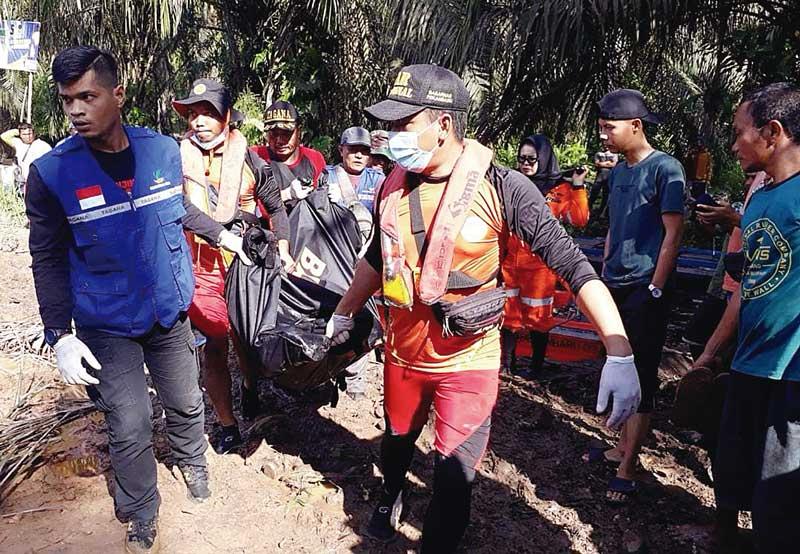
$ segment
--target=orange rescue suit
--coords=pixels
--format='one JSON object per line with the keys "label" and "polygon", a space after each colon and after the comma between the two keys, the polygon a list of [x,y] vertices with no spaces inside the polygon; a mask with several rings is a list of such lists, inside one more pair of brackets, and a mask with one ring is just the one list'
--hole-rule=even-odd
{"label": "orange rescue suit", "polygon": [[[539,256],[532,253],[529,246],[513,234],[508,241],[508,251],[502,266],[503,281],[509,295],[505,309],[504,327],[515,332],[524,330],[546,332],[550,330],[556,323],[552,315],[556,285],[558,278]],[[560,181],[547,192],[545,196],[548,205],[556,218],[563,223],[568,223],[577,227],[584,227],[589,219],[589,206],[585,187],[573,187],[568,181]]]}

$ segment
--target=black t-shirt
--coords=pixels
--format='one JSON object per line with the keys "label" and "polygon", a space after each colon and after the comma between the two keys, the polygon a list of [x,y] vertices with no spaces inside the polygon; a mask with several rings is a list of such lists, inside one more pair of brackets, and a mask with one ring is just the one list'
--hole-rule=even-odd
{"label": "black t-shirt", "polygon": [[130,195],[133,187],[135,171],[135,162],[131,148],[130,146],[119,152],[112,153],[97,151],[92,149],[91,151],[103,171],[107,174],[122,188]]}

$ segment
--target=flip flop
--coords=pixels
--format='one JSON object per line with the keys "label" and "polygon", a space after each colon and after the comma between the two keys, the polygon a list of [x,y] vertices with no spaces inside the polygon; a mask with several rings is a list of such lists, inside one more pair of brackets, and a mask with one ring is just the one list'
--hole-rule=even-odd
{"label": "flip flop", "polygon": [[603,446],[590,446],[588,452],[586,459],[586,462],[590,464],[602,464],[609,467],[614,468],[618,467],[621,462],[607,458],[605,455],[606,452],[613,449]]}
{"label": "flip flop", "polygon": [[607,497],[606,498],[609,503],[617,505],[622,505],[628,503],[638,490],[637,483],[636,481],[622,478],[614,476],[608,483],[607,492],[612,492],[622,494],[624,499],[620,500],[613,500]]}

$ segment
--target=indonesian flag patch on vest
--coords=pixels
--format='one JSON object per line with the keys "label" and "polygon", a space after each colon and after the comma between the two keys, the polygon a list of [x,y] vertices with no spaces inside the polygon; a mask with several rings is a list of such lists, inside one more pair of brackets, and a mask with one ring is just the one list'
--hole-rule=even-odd
{"label": "indonesian flag patch on vest", "polygon": [[76,190],[76,196],[79,201],[82,210],[86,210],[105,205],[105,200],[100,185],[93,185]]}

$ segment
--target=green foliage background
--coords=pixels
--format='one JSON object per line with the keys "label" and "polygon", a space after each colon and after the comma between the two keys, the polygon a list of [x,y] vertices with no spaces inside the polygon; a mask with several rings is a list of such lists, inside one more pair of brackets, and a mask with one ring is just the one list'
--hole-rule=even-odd
{"label": "green foliage background", "polygon": [[[9,18],[41,20],[40,71],[35,75],[33,120],[40,133],[54,142],[65,134],[67,122],[58,105],[49,67],[56,52],[73,44],[96,44],[116,54],[128,99],[124,111],[128,123],[151,126],[165,133],[181,133],[186,125],[171,108],[171,99],[184,95],[195,77],[213,77],[225,82],[237,98],[237,106],[247,117],[241,128],[251,142],[262,142],[261,113],[276,99],[292,100],[303,116],[304,140],[332,157],[336,138],[345,127],[358,124],[375,127],[364,115],[363,108],[383,96],[400,66],[411,63],[439,63],[462,75],[471,94],[470,134],[497,148],[498,159],[513,167],[518,138],[540,131],[551,137],[564,168],[587,162],[599,146],[595,128],[594,102],[610,89],[626,87],[642,89],[653,109],[666,115],[666,123],[654,131],[655,145],[685,161],[692,146],[701,141],[711,150],[716,165],[711,189],[737,196],[742,176],[729,152],[731,116],[745,89],[780,80],[800,80],[800,8],[791,0],[711,0],[705,3],[682,0],[601,0],[584,3],[565,0],[225,0],[0,0],[0,13]],[[27,76],[17,71],[0,74],[0,128],[17,122]]]}

